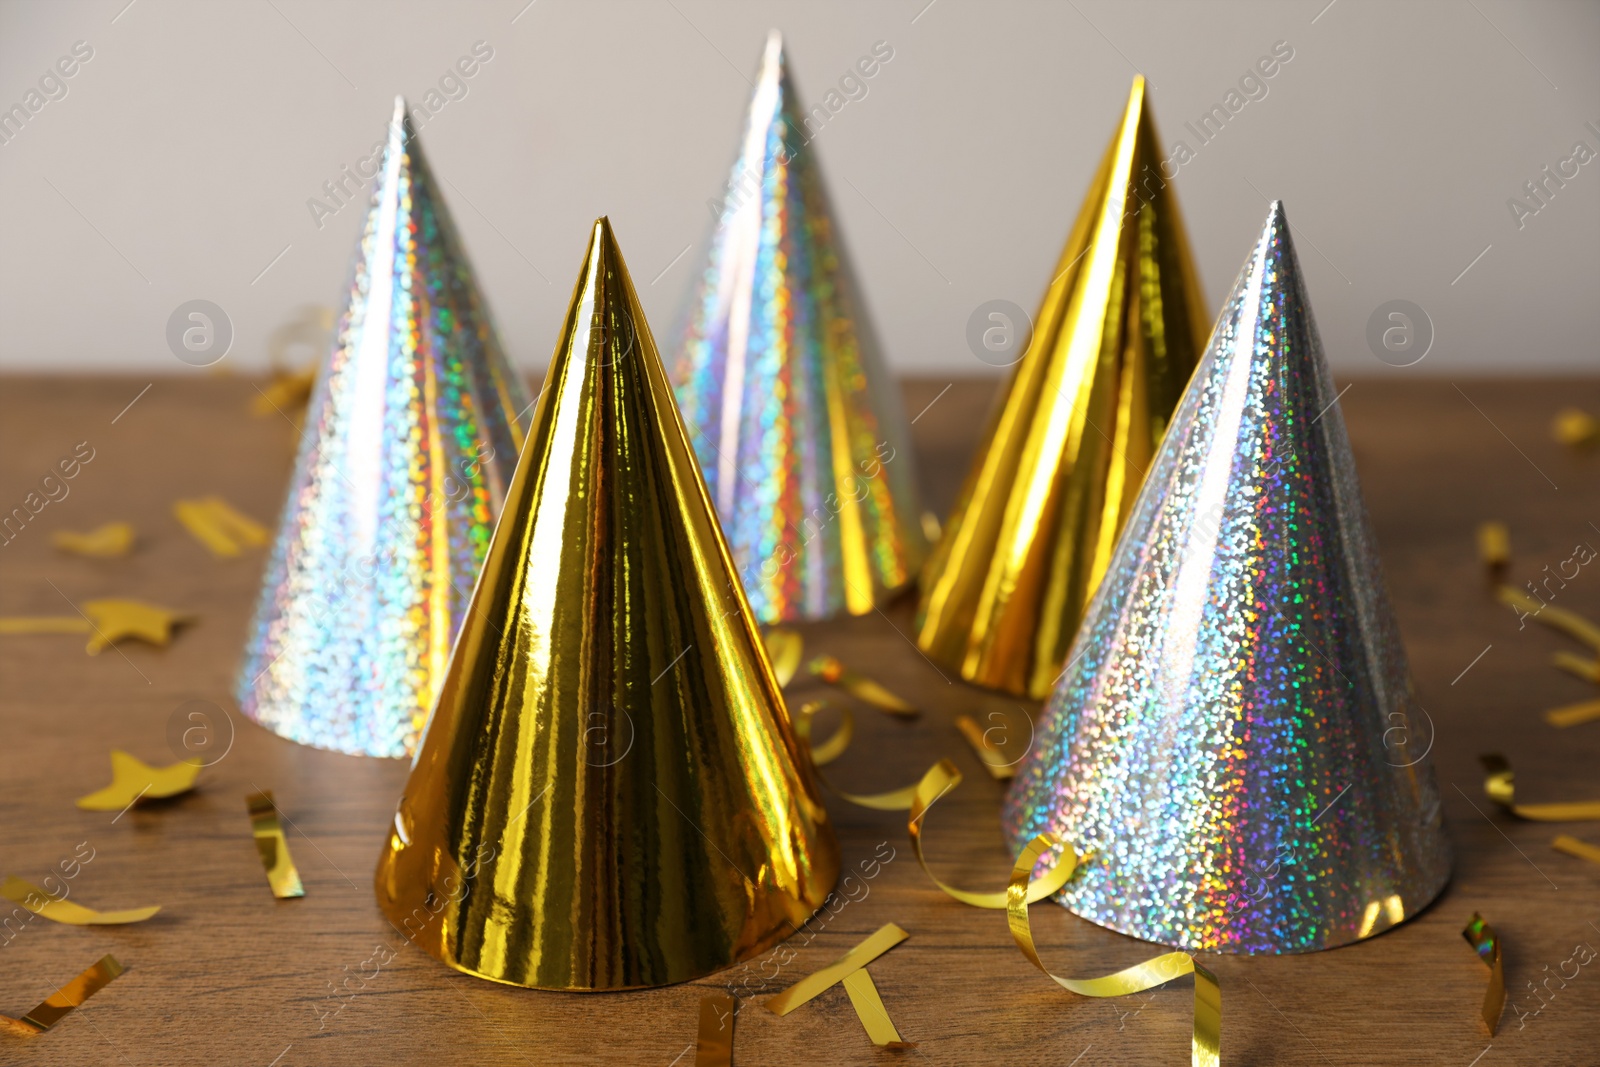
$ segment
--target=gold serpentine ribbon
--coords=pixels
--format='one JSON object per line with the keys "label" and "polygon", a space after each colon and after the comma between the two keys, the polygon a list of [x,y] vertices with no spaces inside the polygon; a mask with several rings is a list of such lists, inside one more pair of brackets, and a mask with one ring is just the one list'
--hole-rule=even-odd
{"label": "gold serpentine ribbon", "polygon": [[807,668],[812,675],[889,714],[909,718],[917,717],[920,713],[916,707],[890,691],[875,681],[845,667],[841,661],[830,655],[821,655],[810,661]]}
{"label": "gold serpentine ribbon", "polygon": [[1014,777],[1016,770],[1016,763],[1006,761],[1002,752],[988,741],[985,730],[970,716],[963,714],[957,716],[955,723],[956,727],[989,774],[996,780],[1003,781]]}
{"label": "gold serpentine ribbon", "polygon": [[1506,1000],[1500,939],[1495,930],[1475,911],[1462,934],[1477,954],[1490,967],[1490,977],[1481,1010],[1481,1015],[1492,1037],[1496,1033]]}
{"label": "gold serpentine ribbon", "polygon": [[880,956],[905,940],[909,935],[896,924],[890,923],[880,928],[833,963],[800,980],[786,990],[766,1000],[762,1006],[781,1017],[802,1006],[836,984],[843,983],[858,1017],[874,1044],[887,1049],[902,1049],[916,1047],[902,1039],[889,1017],[875,985],[864,969]]}
{"label": "gold serpentine ribbon", "polygon": [[1600,684],[1600,659],[1591,659],[1566,651],[1560,651],[1552,654],[1551,661],[1554,666],[1588,682]]}
{"label": "gold serpentine ribbon", "polygon": [[36,1035],[49,1030],[98,991],[123,973],[125,968],[114,956],[107,954],[57,990],[19,1020],[0,1014],[0,1023],[21,1034]]}
{"label": "gold serpentine ribbon", "polygon": [[1550,725],[1560,728],[1565,728],[1600,719],[1600,698],[1564,706],[1544,711],[1544,718]]}
{"label": "gold serpentine ribbon", "polygon": [[916,785],[877,794],[853,794],[839,789],[820,771],[820,766],[831,762],[844,752],[853,737],[854,719],[848,707],[841,707],[841,723],[832,737],[820,745],[812,746],[812,720],[817,712],[828,705],[822,701],[813,701],[801,706],[793,717],[793,725],[803,747],[810,753],[813,769],[819,779],[829,790],[849,802],[868,809],[888,811],[904,811],[911,807],[917,789]]}
{"label": "gold serpentine ribbon", "polygon": [[297,898],[305,896],[301,878],[290,853],[272,793],[268,790],[248,796],[246,801],[256,845],[273,895],[280,899]]}
{"label": "gold serpentine ribbon", "polygon": [[1568,822],[1600,819],[1600,800],[1558,803],[1532,804],[1519,804],[1515,802],[1514,773],[1505,756],[1498,754],[1484,754],[1479,759],[1486,772],[1484,790],[1489,799],[1511,814],[1528,821]]}
{"label": "gold serpentine ribbon", "polygon": [[0,886],[0,895],[45,919],[59,923],[78,926],[97,925],[116,925],[140,922],[160,912],[160,906],[154,906],[114,911],[101,911],[59,898],[39,886],[15,876],[8,876]]}
{"label": "gold serpentine ribbon", "polygon": [[1512,587],[1502,585],[1498,591],[1499,599],[1504,603],[1522,612],[1525,616],[1566,634],[1600,652],[1600,625],[1575,612],[1548,605],[1534,597]]}
{"label": "gold serpentine ribbon", "polygon": [[1580,839],[1562,834],[1553,839],[1551,845],[1553,849],[1577,858],[1600,864],[1600,847]]}
{"label": "gold serpentine ribbon", "polygon": [[803,639],[799,633],[786,627],[771,627],[764,632],[763,639],[774,673],[781,688],[786,688],[792,681],[800,666],[803,656]]}
{"label": "gold serpentine ribbon", "polygon": [[[1014,866],[1007,892],[1007,918],[1013,937],[1022,953],[1042,972],[1062,988],[1082,996],[1104,998],[1124,996],[1151,989],[1192,972],[1195,981],[1191,1051],[1192,1067],[1218,1067],[1220,1059],[1221,994],[1216,977],[1185,951],[1170,952],[1118,972],[1094,979],[1067,979],[1054,974],[1041,962],[1032,936],[1028,910],[1029,903],[1036,898],[1032,873],[1041,855],[1060,844],[1053,834],[1040,834],[1023,849]],[[1071,856],[1071,848],[1063,848],[1063,856]]]}

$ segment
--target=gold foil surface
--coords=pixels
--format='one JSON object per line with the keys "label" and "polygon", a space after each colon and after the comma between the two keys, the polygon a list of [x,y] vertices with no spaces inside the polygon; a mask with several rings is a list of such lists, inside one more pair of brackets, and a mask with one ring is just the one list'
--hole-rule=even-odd
{"label": "gold foil surface", "polygon": [[702,997],[699,1006],[699,1019],[697,1035],[695,1067],[731,1067],[733,1050],[733,1028],[737,1005],[733,997],[725,994],[714,994]]}
{"label": "gold foil surface", "polygon": [[610,223],[599,219],[591,240],[506,502],[376,870],[379,907],[411,940],[459,971],[515,985],[572,991],[642,988],[686,981],[760,954],[799,929],[823,903],[839,874],[839,845],[788,714]]}
{"label": "gold foil surface", "polygon": [[271,790],[249,795],[246,801],[256,846],[273,895],[280,899],[304,897],[304,890],[299,873],[292,859]]}
{"label": "gold foil surface", "polygon": [[1511,814],[1528,821],[1566,822],[1600,820],[1600,800],[1533,804],[1520,804],[1515,800],[1514,771],[1506,758],[1499,754],[1486,754],[1478,757],[1485,771],[1484,790],[1489,799]]}
{"label": "gold foil surface", "polygon": [[100,911],[57,896],[37,885],[15,876],[8,876],[0,885],[0,896],[12,901],[45,919],[68,925],[117,925],[140,922],[153,916],[161,910],[159,906],[154,906],[114,911]]}
{"label": "gold foil surface", "polygon": [[120,811],[141,800],[172,797],[193,789],[203,762],[197,757],[164,767],[153,767],[122,750],[112,750],[110,756],[113,780],[108,786],[77,799],[75,804],[82,810]]}
{"label": "gold foil surface", "polygon": [[1012,373],[941,539],[923,568],[915,640],[926,656],[971,682],[1035,699],[1047,697],[1062,668],[1085,608],[1110,563],[1111,553],[1174,409],[1207,341],[1209,323],[1173,190],[1159,173],[1164,152],[1146,101],[1144,79],[1138,77],[1033,323],[1031,342]]}
{"label": "gold foil surface", "polygon": [[865,969],[873,961],[910,936],[901,928],[891,922],[880,928],[833,963],[799,981],[783,992],[768,999],[763,1005],[772,1013],[783,1016],[802,1006],[836,984],[843,984],[859,1019],[873,1043],[885,1049],[910,1049],[916,1045],[903,1040],[889,1016],[876,987]]}
{"label": "gold foil surface", "polygon": [[1506,997],[1504,981],[1501,945],[1497,933],[1476,911],[1462,932],[1463,936],[1490,969],[1490,976],[1481,1010],[1481,1016],[1491,1036],[1497,1032]]}
{"label": "gold foil surface", "polygon": [[0,1023],[21,1034],[38,1034],[49,1030],[82,1004],[91,996],[123,973],[125,968],[114,956],[107,954],[54,993],[20,1019],[0,1015]]}

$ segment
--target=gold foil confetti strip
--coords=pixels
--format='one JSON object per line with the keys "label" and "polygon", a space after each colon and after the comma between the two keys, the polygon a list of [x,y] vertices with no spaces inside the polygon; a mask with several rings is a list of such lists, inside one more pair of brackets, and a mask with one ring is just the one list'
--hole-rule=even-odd
{"label": "gold foil confetti strip", "polygon": [[1506,998],[1504,981],[1501,945],[1495,930],[1482,918],[1481,914],[1474,912],[1462,934],[1477,954],[1490,968],[1490,978],[1481,1009],[1481,1016],[1491,1036],[1496,1033]]}
{"label": "gold foil confetti strip", "polygon": [[142,922],[162,910],[157,906],[111,911],[101,911],[56,897],[43,888],[15,876],[8,876],[0,885],[0,895],[18,904],[42,918],[68,925],[115,925]]}
{"label": "gold foil confetti strip", "polygon": [[1486,772],[1484,787],[1486,795],[1499,806],[1517,817],[1531,821],[1566,822],[1600,819],[1600,800],[1558,803],[1530,804],[1515,803],[1514,772],[1506,758],[1499,754],[1480,755],[1480,761]]}
{"label": "gold foil confetti strip", "polygon": [[986,770],[997,780],[1008,780],[1015,775],[1015,764],[1007,762],[1002,752],[987,740],[986,733],[975,720],[963,713],[955,721],[956,726]]}
{"label": "gold foil confetti strip", "polygon": [[80,616],[0,617],[0,634],[88,633],[92,635],[85,649],[91,655],[96,655],[122,638],[137,638],[159,646],[169,643],[172,630],[179,625],[193,621],[193,616],[137,601],[118,599],[103,599],[84,602]]}
{"label": "gold foil confetti strip", "polygon": [[847,692],[858,699],[886,713],[904,717],[916,717],[919,713],[917,708],[871,679],[848,669],[836,658],[830,655],[815,657],[807,666],[812,675]]}
{"label": "gold foil confetti strip", "polygon": [[1550,725],[1562,728],[1568,727],[1600,719],[1600,700],[1591,700],[1547,710],[1544,714],[1544,718]]}
{"label": "gold foil confetti strip", "polygon": [[1566,634],[1600,652],[1600,626],[1580,614],[1562,608],[1551,606],[1538,599],[1512,587],[1503,585],[1497,591],[1501,601],[1519,611],[1519,619],[1531,618]]}
{"label": "gold foil confetti strip", "polygon": [[701,998],[699,1006],[699,1021],[696,1048],[695,1067],[732,1067],[734,1017],[736,1012],[736,1005],[733,997],[725,994],[713,994]]}
{"label": "gold foil confetti strip", "polygon": [[111,558],[125,556],[131,549],[137,536],[131,524],[121,521],[108,523],[86,533],[78,533],[70,531],[58,531],[52,534],[52,544],[59,549],[77,555],[99,558]]}
{"label": "gold foil confetti strip", "polygon": [[107,954],[67,983],[19,1020],[0,1015],[0,1020],[16,1031],[32,1035],[48,1031],[95,993],[122,974],[125,969],[114,956]]}
{"label": "gold foil confetti strip", "polygon": [[[942,760],[927,772],[915,788],[908,826],[912,850],[923,871],[941,890],[954,899],[978,908],[1004,910],[1009,907],[1009,888],[991,892],[976,892],[958,889],[943,882],[929,869],[924,856],[922,842],[922,823],[927,812],[936,801],[962,783],[962,774],[947,760]],[[1068,847],[1044,875],[1027,885],[1028,904],[1045,899],[1060,890],[1073,875],[1081,859]]]}
{"label": "gold foil confetti strip", "polygon": [[917,1043],[904,1041],[889,1016],[876,986],[869,972],[863,968],[853,972],[843,979],[842,984],[858,1017],[870,1038],[878,1047],[891,1050],[903,1050],[915,1048]]}
{"label": "gold foil confetti strip", "polygon": [[278,372],[266,387],[258,389],[250,404],[251,413],[258,417],[280,413],[299,428],[298,417],[308,403],[315,384],[318,368],[315,362],[300,370]]}
{"label": "gold foil confetti strip", "polygon": [[1551,660],[1553,665],[1591,683],[1600,684],[1600,660],[1590,659],[1565,651],[1554,653]]}
{"label": "gold foil confetti strip", "polygon": [[141,800],[161,799],[181,794],[193,788],[203,761],[198,757],[163,767],[153,767],[122,750],[112,750],[110,754],[112,770],[111,785],[77,799],[76,804],[81,810],[120,811]]}
{"label": "gold foil confetti strip", "polygon": [[803,657],[803,639],[799,633],[786,627],[773,627],[766,630],[763,636],[769,658],[780,687],[787,687],[793,679],[799,668]]}
{"label": "gold foil confetti strip", "polygon": [[259,854],[274,896],[280,899],[304,897],[304,890],[299,873],[292,859],[271,790],[250,795],[246,801]]}
{"label": "gold foil confetti strip", "polygon": [[244,547],[258,547],[268,543],[269,537],[268,531],[252,519],[240,513],[219,496],[212,495],[202,498],[176,501],[173,506],[173,513],[189,532],[217,557],[238,557]]}
{"label": "gold foil confetti strip", "polygon": [[[1041,834],[1024,848],[1013,868],[1008,889],[1007,913],[1010,930],[1020,950],[1038,969],[1063,988],[1083,996],[1102,998],[1118,997],[1145,991],[1192,972],[1195,979],[1191,1054],[1193,1067],[1217,1067],[1220,1061],[1221,995],[1215,976],[1184,951],[1169,952],[1113,974],[1093,979],[1066,979],[1052,973],[1040,960],[1032,936],[1028,910],[1029,902],[1035,899],[1031,875],[1041,855],[1058,845],[1055,835]],[[1072,856],[1071,847],[1062,847],[1063,857]]]}
{"label": "gold foil confetti strip", "polygon": [[[815,749],[811,748],[812,718],[817,711],[826,706],[825,702],[815,701],[802,706],[796,714],[793,723],[797,735],[803,746],[813,753],[813,770],[828,789],[848,802],[873,810],[892,811],[903,811],[911,808],[917,788],[915,784],[899,789],[877,794],[854,794],[843,791],[821,773],[819,765],[836,759],[847,747],[853,735],[853,716],[848,708],[841,708],[841,725],[827,742]],[[814,753],[822,753],[820,761]]]}
{"label": "gold foil confetti strip", "polygon": [[1600,865],[1600,847],[1567,835],[1558,835],[1552,842],[1552,848],[1568,855],[1595,863]]}
{"label": "gold foil confetti strip", "polygon": [[0,634],[12,635],[63,633],[89,633],[93,627],[90,621],[82,617],[60,616],[9,616],[0,618]]}
{"label": "gold foil confetti strip", "polygon": [[766,1000],[762,1006],[779,1016],[784,1016],[807,1003],[853,973],[863,968],[910,936],[893,922],[880,928],[833,963],[800,980],[782,992]]}
{"label": "gold foil confetti strip", "polygon": [[1576,408],[1566,408],[1557,413],[1552,423],[1552,435],[1559,442],[1572,447],[1585,447],[1600,444],[1600,422],[1583,410]]}
{"label": "gold foil confetti strip", "polygon": [[1480,558],[1492,578],[1502,577],[1510,563],[1510,536],[1506,524],[1496,521],[1482,523],[1477,529],[1477,541]]}

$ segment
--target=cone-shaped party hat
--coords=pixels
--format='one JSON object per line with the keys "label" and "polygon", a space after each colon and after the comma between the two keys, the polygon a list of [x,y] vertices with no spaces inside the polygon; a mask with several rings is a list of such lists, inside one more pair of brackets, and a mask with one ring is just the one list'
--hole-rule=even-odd
{"label": "cone-shaped party hat", "polygon": [[348,753],[398,757],[411,753],[446,664],[521,445],[529,403],[526,389],[501,350],[486,305],[401,101],[397,99],[335,341],[322,368],[302,433],[298,458],[235,691],[244,714],[291,740]]}
{"label": "cone-shaped party hat", "polygon": [[928,657],[978,684],[1042,700],[1058,677],[1086,604],[1102,576],[1160,438],[1205,343],[1205,315],[1174,192],[1161,175],[1161,150],[1139,76],[1040,307],[1029,345],[1008,382],[945,531],[923,570],[915,640]]}
{"label": "cone-shaped party hat", "polygon": [[753,609],[762,623],[864,613],[913,580],[927,552],[902,398],[883,364],[844,250],[810,139],[818,132],[816,116],[802,111],[789,78],[781,37],[770,34],[725,198],[711,205],[716,221],[707,264],[693,290],[675,372],[678,401]]}
{"label": "cone-shaped party hat", "polygon": [[545,388],[462,631],[375,875],[379,905],[416,943],[458,970],[511,984],[566,990],[626,989],[685,981],[753,956],[796,931],[823,902],[839,874],[838,845],[794,733],[633,286],[606,219],[597,221]]}
{"label": "cone-shaped party hat", "polygon": [[1006,829],[1015,845],[1050,830],[1097,857],[1061,895],[1069,910],[1134,937],[1195,950],[1294,954],[1359,940],[1414,914],[1440,893],[1451,865],[1431,763],[1432,723],[1412,698],[1407,663],[1384,587],[1344,427],[1281,206],[1274,202],[1260,239],[1231,293],[1204,357],[1176,413],[1006,804]]}

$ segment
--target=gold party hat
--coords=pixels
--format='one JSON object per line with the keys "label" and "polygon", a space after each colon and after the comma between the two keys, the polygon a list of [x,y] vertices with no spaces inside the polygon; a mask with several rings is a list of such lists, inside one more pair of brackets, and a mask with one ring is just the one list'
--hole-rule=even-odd
{"label": "gold party hat", "polygon": [[823,902],[840,872],[838,844],[794,732],[641,308],[607,220],[599,219],[505,506],[378,867],[375,886],[381,908],[408,937],[457,970],[509,984],[574,991],[640,988],[686,981],[758,954],[797,930]]}
{"label": "gold party hat", "polygon": [[942,538],[923,569],[915,640],[924,653],[972,682],[1040,700],[1059,675],[1087,603],[1099,583],[1162,435],[1201,352],[1209,330],[1173,189],[1169,188],[1142,77],[1135,78],[1121,126],[1112,139],[1037,315],[1030,344],[1007,385]]}

